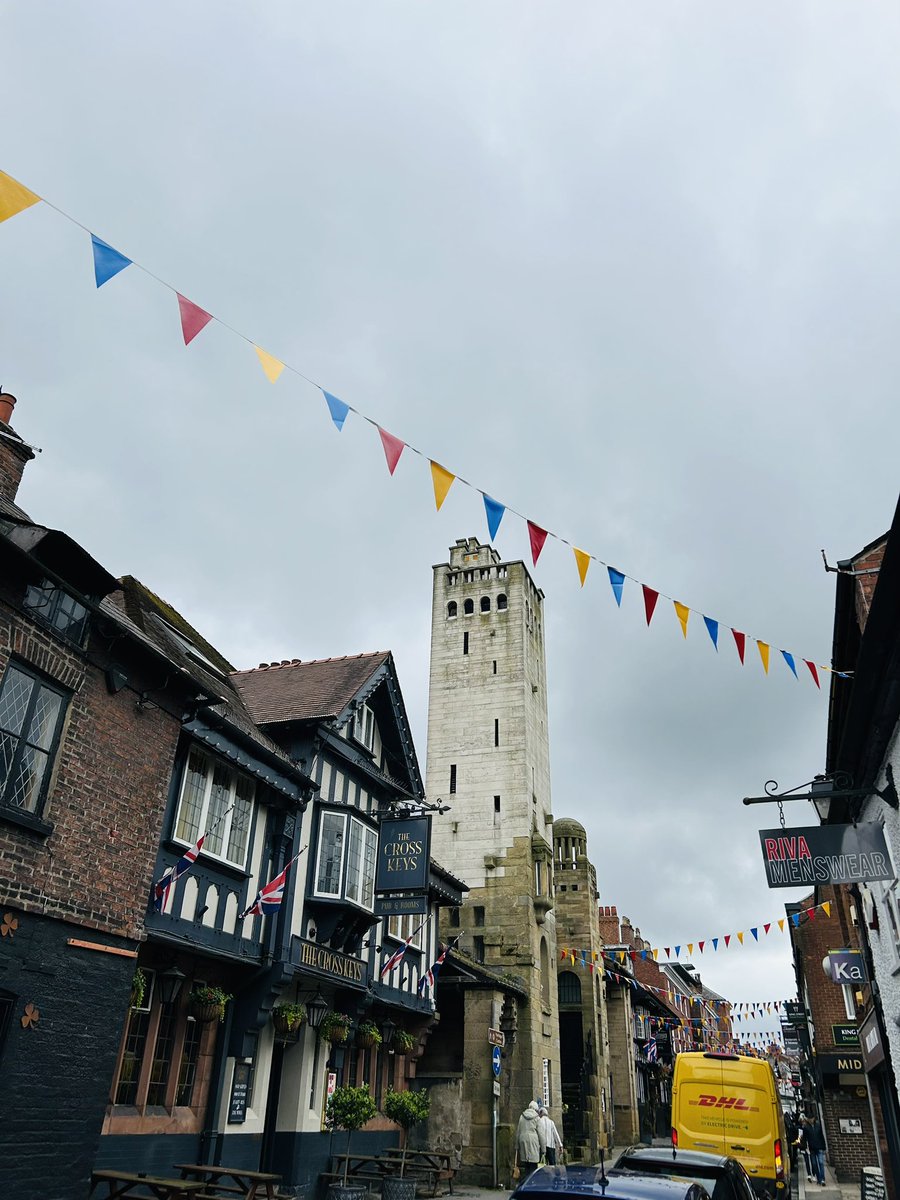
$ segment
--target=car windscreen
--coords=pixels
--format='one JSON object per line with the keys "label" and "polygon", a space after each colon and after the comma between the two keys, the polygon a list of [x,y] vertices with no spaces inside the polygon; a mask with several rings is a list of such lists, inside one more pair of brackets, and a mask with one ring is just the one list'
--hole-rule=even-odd
{"label": "car windscreen", "polygon": [[[616,1170],[627,1170],[634,1173],[667,1175],[689,1180],[704,1186],[711,1194],[711,1200],[739,1200],[732,1182],[723,1168],[719,1166],[684,1162],[679,1163],[678,1159],[662,1161],[637,1157],[623,1157],[616,1164]],[[712,1181],[715,1181],[714,1187],[710,1186]]]}

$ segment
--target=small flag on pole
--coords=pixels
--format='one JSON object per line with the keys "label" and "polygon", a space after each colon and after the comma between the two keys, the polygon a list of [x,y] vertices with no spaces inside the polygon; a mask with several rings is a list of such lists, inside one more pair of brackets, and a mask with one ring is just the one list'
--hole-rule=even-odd
{"label": "small flag on pole", "polygon": [[171,887],[177,882],[179,878],[189,870],[196,860],[202,848],[206,832],[198,840],[176,863],[169,867],[154,887],[152,904],[156,911],[162,912],[166,905]]}
{"label": "small flag on pole", "polygon": [[448,954],[454,947],[458,941],[461,935],[457,935],[443,950],[435,961],[422,977],[419,983],[418,988],[420,995],[425,996],[426,989],[433,990],[435,983],[436,977]]}
{"label": "small flag on pole", "polygon": [[405,955],[406,951],[413,939],[421,930],[429,918],[426,916],[415,931],[406,938],[403,945],[385,961],[378,979],[382,980],[393,971],[394,968],[399,965]]}
{"label": "small flag on pole", "polygon": [[646,1041],[644,1049],[647,1061],[652,1063],[657,1061],[658,1055],[658,1050],[656,1038],[652,1036]]}
{"label": "small flag on pole", "polygon": [[307,847],[303,847],[285,866],[282,871],[261,889],[253,903],[239,915],[239,921],[251,915],[258,915],[262,916],[275,914],[282,904],[287,874],[290,867],[295,862]]}

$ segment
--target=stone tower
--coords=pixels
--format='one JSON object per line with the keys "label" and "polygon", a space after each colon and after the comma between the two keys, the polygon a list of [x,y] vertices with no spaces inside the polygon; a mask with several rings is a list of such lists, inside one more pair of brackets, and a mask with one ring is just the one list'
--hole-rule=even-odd
{"label": "stone tower", "polygon": [[[433,857],[467,883],[470,893],[459,915],[460,947],[490,968],[520,977],[529,999],[518,1007],[516,1043],[507,1045],[501,1082],[501,1122],[514,1120],[531,1099],[546,1097],[557,1125],[562,1128],[556,971],[557,944],[553,906],[553,860],[543,598],[522,561],[503,562],[492,547],[472,538],[457,541],[450,551],[450,561],[434,567],[426,788],[429,799],[451,806],[451,812],[434,820]],[[485,1029],[484,1070],[490,1066]]]}
{"label": "stone tower", "polygon": [[610,1049],[603,962],[603,947],[597,915],[599,898],[594,865],[588,859],[586,830],[577,820],[562,817],[554,822],[554,886],[556,925],[561,949],[557,964],[561,1059],[561,1088],[564,1104],[563,1137],[573,1157],[588,1162],[598,1162],[599,1150],[613,1146],[613,1090],[609,1069]]}

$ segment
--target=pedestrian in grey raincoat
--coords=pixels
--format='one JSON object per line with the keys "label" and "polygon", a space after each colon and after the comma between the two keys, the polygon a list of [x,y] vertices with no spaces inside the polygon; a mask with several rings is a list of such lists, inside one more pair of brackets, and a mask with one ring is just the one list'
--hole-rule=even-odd
{"label": "pedestrian in grey raincoat", "polygon": [[519,1118],[515,1137],[516,1159],[523,1180],[537,1168],[545,1148],[540,1136],[538,1102],[532,1101]]}

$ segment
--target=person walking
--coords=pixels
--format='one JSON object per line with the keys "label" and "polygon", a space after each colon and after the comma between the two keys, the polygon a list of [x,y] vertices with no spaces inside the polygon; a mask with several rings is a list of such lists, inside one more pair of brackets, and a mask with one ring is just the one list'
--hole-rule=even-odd
{"label": "person walking", "polygon": [[557,1165],[558,1152],[563,1149],[563,1143],[556,1126],[547,1109],[541,1105],[539,1109],[539,1130],[543,1143],[545,1160],[548,1165]]}
{"label": "person walking", "polygon": [[821,1186],[825,1186],[825,1141],[823,1132],[817,1116],[815,1115],[805,1120],[800,1136],[800,1144],[802,1149],[808,1152],[810,1163],[815,1173],[816,1179]]}
{"label": "person walking", "polygon": [[544,1149],[541,1139],[538,1101],[531,1101],[519,1118],[515,1139],[516,1161],[522,1181],[537,1168]]}

